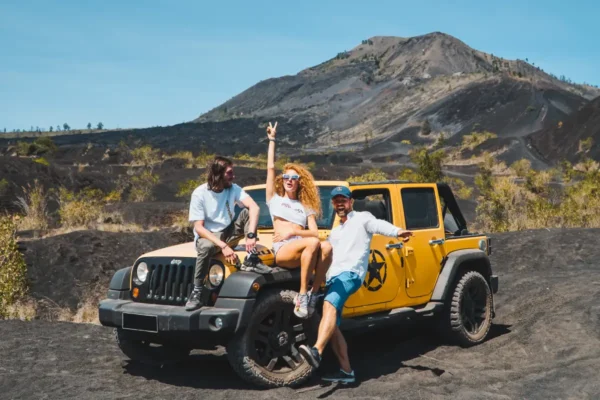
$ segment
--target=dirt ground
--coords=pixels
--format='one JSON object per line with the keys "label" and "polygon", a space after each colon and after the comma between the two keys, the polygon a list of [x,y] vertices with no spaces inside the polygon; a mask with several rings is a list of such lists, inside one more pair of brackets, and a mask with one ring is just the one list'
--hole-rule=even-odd
{"label": "dirt ground", "polygon": [[[468,399],[594,399],[600,397],[600,384],[597,369],[600,364],[600,274],[598,236],[600,230],[544,230],[494,235],[492,263],[500,278],[500,289],[496,297],[497,313],[488,341],[471,349],[441,345],[421,327],[406,323],[389,328],[349,336],[350,355],[358,380],[353,386],[325,387],[303,392],[290,388],[258,390],[243,383],[231,370],[222,351],[196,352],[184,363],[175,367],[154,369],[130,363],[117,348],[109,328],[95,325],[40,321],[0,321],[0,397],[8,399],[78,398],[95,399],[137,398],[170,399],[209,398],[213,399],[270,398],[394,398],[429,399],[455,398]],[[323,368],[323,372],[334,370],[336,365],[330,359]],[[317,376],[306,387],[319,383]]]}

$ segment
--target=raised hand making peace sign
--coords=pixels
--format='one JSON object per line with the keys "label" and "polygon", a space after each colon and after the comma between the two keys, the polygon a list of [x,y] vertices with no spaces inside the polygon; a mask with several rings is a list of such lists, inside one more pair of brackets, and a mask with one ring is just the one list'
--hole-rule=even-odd
{"label": "raised hand making peace sign", "polygon": [[269,126],[267,128],[267,134],[269,139],[275,139],[276,133],[277,122],[276,121],[274,126],[271,125],[271,122],[269,122]]}

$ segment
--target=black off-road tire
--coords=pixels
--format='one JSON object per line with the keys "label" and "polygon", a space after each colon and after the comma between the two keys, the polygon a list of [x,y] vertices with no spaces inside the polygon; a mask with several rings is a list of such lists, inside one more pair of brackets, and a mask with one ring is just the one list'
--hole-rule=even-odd
{"label": "black off-road tire", "polygon": [[236,373],[247,382],[260,387],[269,388],[286,386],[295,387],[304,383],[309,379],[314,369],[299,353],[298,348],[301,344],[313,345],[316,340],[320,317],[317,310],[310,319],[300,319],[293,314],[293,302],[296,292],[289,290],[272,289],[260,294],[256,304],[248,326],[243,330],[237,333],[227,346],[227,353],[229,362]]}
{"label": "black off-road tire", "polygon": [[490,330],[492,322],[492,293],[488,283],[480,273],[475,271],[466,271],[456,280],[449,299],[439,321],[445,336],[450,343],[457,344],[463,347],[469,347],[483,342]]}
{"label": "black off-road tire", "polygon": [[114,333],[117,344],[122,352],[131,360],[135,362],[139,362],[154,367],[176,363],[188,357],[191,349],[189,348],[173,344],[154,345],[145,341],[137,339],[130,333],[120,328],[115,328]]}

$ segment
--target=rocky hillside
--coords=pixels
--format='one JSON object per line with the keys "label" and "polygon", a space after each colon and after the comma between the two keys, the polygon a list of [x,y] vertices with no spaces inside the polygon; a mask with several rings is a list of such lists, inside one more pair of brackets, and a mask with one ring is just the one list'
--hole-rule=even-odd
{"label": "rocky hillside", "polygon": [[580,148],[580,141],[592,140],[589,144],[590,148],[588,149],[587,156],[597,159],[600,158],[600,97],[598,97],[560,123],[548,128],[533,133],[530,138],[532,143],[545,157],[553,162],[557,162],[564,158],[572,161],[576,161],[586,149]]}

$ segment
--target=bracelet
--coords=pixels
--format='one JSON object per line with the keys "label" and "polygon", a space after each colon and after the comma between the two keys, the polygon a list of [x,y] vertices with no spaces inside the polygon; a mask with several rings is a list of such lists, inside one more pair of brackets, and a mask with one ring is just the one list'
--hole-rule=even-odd
{"label": "bracelet", "polygon": [[275,142],[277,140],[273,138],[269,138],[269,141],[271,141]]}

